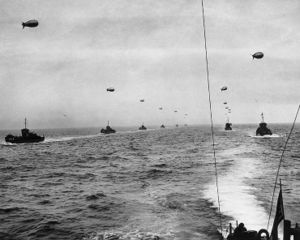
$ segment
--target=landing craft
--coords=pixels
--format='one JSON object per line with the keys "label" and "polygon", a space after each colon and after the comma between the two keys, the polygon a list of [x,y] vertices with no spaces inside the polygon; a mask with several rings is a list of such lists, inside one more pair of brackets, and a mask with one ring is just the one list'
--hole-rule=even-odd
{"label": "landing craft", "polygon": [[144,99],[140,99],[140,102],[144,102],[145,100]]}
{"label": "landing craft", "polygon": [[159,110],[163,110],[163,108],[161,107],[159,107]]}
{"label": "landing craft", "polygon": [[222,103],[226,105],[228,103],[226,102]]}
{"label": "landing craft", "polygon": [[227,90],[227,87],[225,86],[224,85],[221,89],[221,91],[223,91]]}
{"label": "landing craft", "polygon": [[173,111],[176,113],[179,111],[175,110]]}
{"label": "landing craft", "polygon": [[15,136],[11,134],[9,134],[5,137],[5,141],[11,143],[33,143],[40,142],[44,141],[45,137],[44,136],[42,137],[33,132],[30,131],[27,127],[27,120],[25,117],[25,128],[24,128],[21,130],[22,136]]}
{"label": "landing craft", "polygon": [[264,54],[261,52],[257,52],[252,55],[253,59],[256,58],[256,59],[260,59],[264,57]]}
{"label": "landing craft", "polygon": [[229,109],[228,105],[226,108],[225,106],[225,109]]}
{"label": "landing craft", "polygon": [[23,29],[26,27],[31,27],[29,28],[37,27],[39,23],[38,22],[37,20],[30,20],[26,22],[24,22],[26,23],[22,22]]}
{"label": "landing craft", "polygon": [[108,90],[106,91],[110,92],[114,92],[115,90],[115,89],[111,87],[106,89]]}

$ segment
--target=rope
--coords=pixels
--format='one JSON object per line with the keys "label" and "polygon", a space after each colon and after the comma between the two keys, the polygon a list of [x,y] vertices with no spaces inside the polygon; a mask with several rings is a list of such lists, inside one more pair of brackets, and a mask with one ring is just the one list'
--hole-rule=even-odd
{"label": "rope", "polygon": [[213,117],[212,110],[211,95],[210,90],[209,71],[208,54],[207,47],[206,32],[205,21],[204,2],[204,0],[201,0],[202,4],[202,11],[203,25],[204,43],[205,47],[206,65],[206,73],[207,83],[208,95],[210,114],[211,136],[212,138],[213,155],[215,171],[216,185],[217,192],[218,206],[219,217],[220,225],[220,229],[222,233],[222,222],[221,213],[220,202],[219,193],[218,178],[217,163],[216,156],[215,143],[214,132]]}
{"label": "rope", "polygon": [[272,195],[271,204],[269,215],[267,227],[267,229],[269,228],[269,224],[272,211],[273,206],[274,196],[278,179],[279,173],[279,172],[283,158],[287,145],[292,133],[295,126],[295,125],[299,111],[300,107],[300,105],[299,105],[291,128],[288,136],[283,149],[280,159],[279,163],[275,180],[274,187]]}

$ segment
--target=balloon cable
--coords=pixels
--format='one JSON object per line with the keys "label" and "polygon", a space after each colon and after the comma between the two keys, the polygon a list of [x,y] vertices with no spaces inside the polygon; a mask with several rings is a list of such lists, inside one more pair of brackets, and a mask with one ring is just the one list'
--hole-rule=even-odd
{"label": "balloon cable", "polygon": [[272,196],[271,203],[271,205],[268,220],[267,226],[267,230],[269,227],[270,219],[272,211],[273,204],[275,191],[276,189],[277,182],[278,180],[279,172],[283,159],[284,154],[289,140],[294,129],[295,125],[298,115],[300,107],[300,105],[299,104],[297,111],[291,128],[288,136],[285,142],[285,143],[280,159],[275,180]]}
{"label": "balloon cable", "polygon": [[206,66],[206,75],[207,83],[208,95],[210,114],[211,136],[212,140],[213,154],[214,163],[215,171],[216,187],[217,191],[218,209],[219,215],[219,221],[221,233],[222,233],[222,221],[221,214],[220,199],[219,194],[218,175],[217,167],[216,152],[215,146],[214,127],[213,120],[212,107],[211,96],[210,87],[209,72],[208,53],[207,48],[206,29],[205,19],[204,4],[204,0],[201,0],[202,4],[203,32],[204,38]]}

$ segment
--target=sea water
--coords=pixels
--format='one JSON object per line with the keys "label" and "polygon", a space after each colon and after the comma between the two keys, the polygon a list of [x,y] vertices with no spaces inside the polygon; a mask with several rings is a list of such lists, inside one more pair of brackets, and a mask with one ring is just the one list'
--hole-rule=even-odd
{"label": "sea water", "polygon": [[[219,238],[220,220],[218,212],[214,164],[209,126],[190,126],[177,128],[156,129],[149,131],[137,131],[133,128],[117,129],[117,134],[101,135],[98,128],[37,130],[39,134],[45,134],[47,140],[41,143],[27,144],[8,144],[2,141],[0,147],[0,239],[152,239],[200,239],[207,240]],[[278,164],[290,125],[276,125],[268,124],[276,135],[272,138],[260,138],[252,137],[256,129],[256,125],[235,125],[233,131],[224,131],[222,126],[215,128],[217,166],[218,172],[222,228],[227,227],[229,222],[237,220],[244,223],[247,228],[257,230],[267,227],[272,193]],[[280,175],[283,187],[283,199],[285,206],[285,217],[295,222],[300,222],[300,194],[300,126],[297,125],[286,151],[281,168]],[[10,131],[0,131],[1,139]],[[276,189],[275,204],[278,196],[278,189]]]}

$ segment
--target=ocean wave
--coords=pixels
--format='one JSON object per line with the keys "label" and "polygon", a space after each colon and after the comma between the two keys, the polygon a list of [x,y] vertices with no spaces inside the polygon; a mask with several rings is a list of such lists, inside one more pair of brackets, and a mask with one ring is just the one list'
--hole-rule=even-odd
{"label": "ocean wave", "polygon": [[136,231],[128,232],[121,232],[115,231],[117,232],[106,232],[94,234],[95,235],[88,238],[83,238],[83,240],[161,240],[174,239],[174,235],[170,233],[166,234],[162,234],[147,232]]}
{"label": "ocean wave", "polygon": [[[211,146],[211,141],[208,128],[177,128],[160,131],[150,131],[130,133],[119,133],[107,136],[89,134],[96,131],[62,130],[61,142],[41,144],[21,144],[16,147],[1,147],[0,172],[0,192],[2,190],[0,211],[1,217],[1,230],[7,239],[37,239],[41,240],[56,239],[92,239],[96,237],[103,239],[110,234],[115,234],[121,240],[154,239],[177,240],[212,240],[218,237],[216,230],[219,222],[216,194],[214,164]],[[270,193],[278,165],[277,159],[281,152],[282,140],[251,140],[244,132],[251,128],[241,126],[241,130],[230,134],[216,132],[217,164],[220,187],[221,209],[223,224],[235,219],[243,221],[248,229],[255,228],[254,224],[265,227],[265,217],[269,208]],[[299,136],[294,134],[283,162],[280,174],[284,185],[285,214],[294,222],[299,222],[300,217],[299,212],[293,210],[299,208],[299,181],[300,167],[298,159],[299,147]],[[78,136],[86,134],[94,138],[64,139],[65,133]],[[273,131],[281,135],[288,131],[288,127],[278,128]],[[59,135],[59,130],[49,131],[49,136]]]}
{"label": "ocean wave", "polygon": [[160,163],[152,165],[152,167],[165,168],[167,167],[167,164],[163,163]]}
{"label": "ocean wave", "polygon": [[52,202],[49,200],[43,200],[39,202],[39,204],[44,205],[50,204]]}
{"label": "ocean wave", "polygon": [[151,169],[145,172],[145,175],[144,175],[139,178],[144,179],[156,179],[161,177],[165,177],[173,172],[172,170],[164,170],[153,168],[155,169]]}
{"label": "ocean wave", "polygon": [[96,211],[100,212],[105,211],[109,211],[111,208],[111,206],[107,205],[94,204],[90,204],[89,206],[88,204],[88,208],[89,208]]}
{"label": "ocean wave", "polygon": [[92,200],[96,200],[100,198],[106,197],[106,195],[105,194],[101,192],[102,193],[91,194],[93,195],[86,196],[86,200],[88,201]]}
{"label": "ocean wave", "polygon": [[17,212],[21,210],[21,208],[17,207],[9,207],[7,208],[0,208],[0,214],[8,214],[13,212]]}
{"label": "ocean wave", "polygon": [[159,200],[159,204],[164,207],[166,207],[173,210],[184,210],[184,204],[178,200],[174,199],[170,199],[166,198],[166,199]]}

